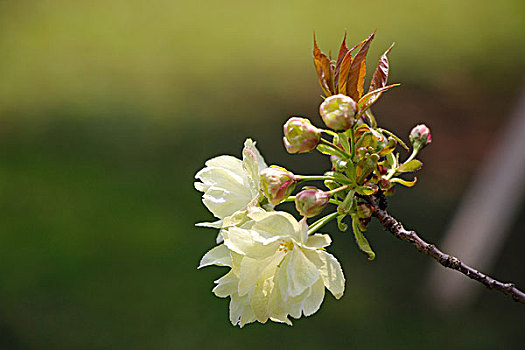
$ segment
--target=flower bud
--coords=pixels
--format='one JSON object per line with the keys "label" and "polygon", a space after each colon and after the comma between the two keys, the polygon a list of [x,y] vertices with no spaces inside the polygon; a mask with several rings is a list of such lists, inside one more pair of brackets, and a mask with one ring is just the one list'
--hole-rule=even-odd
{"label": "flower bud", "polygon": [[374,209],[374,207],[369,204],[365,203],[358,203],[357,208],[357,214],[360,219],[366,219],[371,217]]}
{"label": "flower bud", "polygon": [[421,124],[414,127],[411,131],[409,135],[410,142],[411,142],[414,149],[422,150],[426,146],[431,143],[432,139],[431,138],[431,133],[429,128],[425,124]]}
{"label": "flower bud", "polygon": [[321,130],[311,124],[309,120],[305,118],[295,117],[291,117],[285,124],[283,128],[284,130],[284,136],[283,140],[286,148],[289,153],[304,153],[313,151],[319,143],[321,136]]}
{"label": "flower bud", "polygon": [[314,188],[309,188],[300,192],[296,195],[295,202],[296,208],[301,215],[308,217],[312,217],[317,215],[321,213],[323,209],[327,206],[330,198],[330,194],[324,191]]}
{"label": "flower bud", "polygon": [[260,177],[261,189],[271,205],[277,205],[288,197],[294,189],[297,181],[295,178],[294,174],[281,167],[275,166],[271,166],[260,171]]}
{"label": "flower bud", "polygon": [[354,126],[356,122],[355,114],[357,110],[357,106],[354,100],[347,96],[340,94],[327,97],[320,107],[320,114],[325,124],[330,128],[334,130],[347,130]]}

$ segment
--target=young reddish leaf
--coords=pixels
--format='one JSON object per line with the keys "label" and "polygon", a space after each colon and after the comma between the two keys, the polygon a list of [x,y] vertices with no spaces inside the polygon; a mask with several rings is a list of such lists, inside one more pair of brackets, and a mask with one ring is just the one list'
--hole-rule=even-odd
{"label": "young reddish leaf", "polygon": [[377,101],[382,94],[384,92],[392,88],[401,85],[399,84],[393,84],[388,86],[380,88],[376,90],[369,92],[365,95],[359,100],[358,105],[359,113],[362,113]]}
{"label": "young reddish leaf", "polygon": [[352,64],[352,57],[351,55],[354,50],[363,44],[366,40],[366,39],[361,42],[357,44],[349,50],[346,53],[342,60],[340,67],[340,73],[338,77],[337,82],[338,93],[348,95],[347,90],[347,84],[350,68]]}
{"label": "young reddish leaf", "polygon": [[349,50],[346,44],[346,41],[347,33],[345,29],[345,34],[339,52],[336,64],[335,70],[335,74],[334,83],[336,86],[338,85],[340,68],[343,59],[348,52]]}
{"label": "young reddish leaf", "polygon": [[355,57],[352,61],[349,72],[347,81],[346,88],[347,95],[356,101],[358,101],[362,95],[364,90],[363,88],[366,71],[366,56],[369,50],[370,44],[373,39],[375,35],[375,30],[364,42]]}
{"label": "young reddish leaf", "polygon": [[369,88],[369,92],[386,86],[388,78],[389,72],[389,62],[387,56],[393,47],[394,45],[393,43],[388,50],[382,55],[379,61],[378,66],[374,74]]}
{"label": "young reddish leaf", "polygon": [[326,96],[330,96],[335,94],[334,81],[333,72],[334,68],[332,64],[330,59],[324,54],[320,50],[316,43],[315,34],[314,35],[314,52],[313,50],[314,58],[314,63],[318,76],[320,84]]}

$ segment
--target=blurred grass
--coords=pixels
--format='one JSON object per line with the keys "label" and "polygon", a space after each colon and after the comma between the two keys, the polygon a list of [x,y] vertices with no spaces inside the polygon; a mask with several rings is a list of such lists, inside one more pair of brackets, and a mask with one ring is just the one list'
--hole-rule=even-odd
{"label": "blurred grass", "polygon": [[[393,80],[403,82],[406,93],[392,91],[377,108],[382,121],[402,136],[423,117],[436,127],[434,144],[421,157],[426,163],[416,190],[399,191],[391,206],[392,212],[433,242],[439,239],[472,166],[462,168],[446,161],[454,157],[471,165],[481,153],[469,153],[466,144],[481,150],[508,107],[509,98],[523,77],[525,57],[525,14],[523,1],[436,1],[423,3],[410,0],[387,2],[326,1],[252,2],[228,1],[0,1],[0,264],[0,349],[25,349],[266,348],[269,343],[292,349],[337,348],[519,348],[524,339],[521,329],[522,312],[508,299],[485,290],[474,308],[444,316],[433,311],[419,286],[431,261],[372,226],[368,236],[379,258],[371,264],[359,253],[349,234],[334,234],[333,252],[341,259],[348,279],[346,296],[336,302],[329,295],[316,316],[296,321],[294,326],[252,325],[238,331],[228,323],[227,302],[211,295],[212,281],[225,272],[219,268],[195,269],[202,254],[214,244],[215,231],[193,227],[195,222],[212,219],[192,186],[193,176],[206,160],[218,154],[239,155],[244,137],[254,137],[269,163],[284,164],[300,174],[321,171],[327,163],[320,155],[289,156],[281,145],[281,123],[292,114],[315,116],[320,94],[311,60],[312,28],[323,50],[336,52],[346,26],[353,43],[379,28],[368,65],[374,67],[378,56],[394,40],[397,45],[391,56]],[[494,275],[525,285],[520,258],[521,228],[517,224]],[[441,168],[449,169],[449,178],[442,180]],[[443,103],[451,94],[453,102]]]}
{"label": "blurred grass", "polygon": [[336,52],[343,34],[343,29],[348,26],[350,43],[359,42],[377,27],[378,34],[371,51],[369,64],[374,66],[379,54],[395,41],[397,46],[391,54],[393,79],[408,84],[450,86],[450,80],[474,79],[468,88],[475,89],[479,83],[491,91],[493,83],[507,92],[523,78],[525,51],[525,5],[521,0],[491,1],[457,1],[447,0],[423,2],[413,0],[364,2],[360,1],[276,1],[254,2],[228,1],[120,1],[39,1],[0,1],[0,116],[5,119],[21,113],[24,117],[49,118],[56,109],[94,113],[117,107],[139,111],[142,117],[172,121],[199,117],[214,121],[217,115],[246,114],[278,100],[292,100],[301,94],[319,95],[311,62],[312,30],[316,30],[322,50]]}

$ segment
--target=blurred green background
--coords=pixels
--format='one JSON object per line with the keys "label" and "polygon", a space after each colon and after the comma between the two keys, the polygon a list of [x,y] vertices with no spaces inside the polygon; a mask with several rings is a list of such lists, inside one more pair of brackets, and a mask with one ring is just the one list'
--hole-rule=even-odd
{"label": "blurred green background", "polygon": [[[412,125],[425,121],[433,130],[434,143],[420,157],[426,163],[414,190],[401,189],[390,202],[390,211],[430,241],[439,241],[466,186],[516,101],[525,73],[525,3],[520,0],[483,1],[411,0],[365,2],[349,1],[123,1],[50,1],[0,1],[0,349],[241,349],[396,348],[518,349],[524,343],[522,306],[495,292],[483,290],[471,306],[448,314],[435,310],[424,286],[432,261],[373,225],[367,233],[378,257],[371,263],[359,252],[350,235],[329,227],[335,241],[330,250],[339,257],[347,277],[347,291],[339,302],[328,295],[320,311],[312,317],[295,321],[293,327],[276,324],[250,325],[241,330],[229,325],[227,310],[229,301],[212,296],[213,281],[226,271],[217,267],[195,270],[202,254],[214,245],[216,231],[194,227],[194,222],[212,220],[193,187],[193,177],[207,159],[222,153],[239,156],[245,137],[253,137],[269,163],[281,164],[298,173],[316,173],[328,167],[325,159],[317,154],[289,156],[282,145],[282,123],[291,115],[307,116],[320,126],[317,110],[321,97],[311,57],[313,29],[323,52],[336,52],[346,27],[351,45],[378,29],[369,57],[369,72],[375,68],[378,57],[395,40],[396,46],[390,55],[391,81],[403,84],[385,95],[374,110],[381,124],[406,138]],[[522,251],[523,227],[516,224],[492,274],[525,287]]]}

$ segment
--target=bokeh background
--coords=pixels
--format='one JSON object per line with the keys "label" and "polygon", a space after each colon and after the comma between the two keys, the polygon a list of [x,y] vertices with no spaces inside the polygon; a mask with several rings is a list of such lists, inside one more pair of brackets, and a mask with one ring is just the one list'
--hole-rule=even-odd
{"label": "bokeh background", "polygon": [[[380,55],[394,40],[397,44],[390,56],[392,81],[403,85],[385,94],[374,110],[380,123],[406,139],[411,126],[424,121],[432,128],[434,143],[420,155],[425,164],[415,189],[401,189],[390,202],[390,212],[430,241],[440,242],[462,195],[518,99],[525,74],[525,4],[522,0],[346,1],[132,0],[18,1],[0,0],[0,349],[259,349],[271,347],[294,349],[460,348],[465,349],[516,349],[524,345],[523,308],[505,296],[484,289],[466,306],[445,312],[436,307],[426,287],[430,268],[436,263],[372,224],[367,234],[378,258],[371,263],[359,252],[350,235],[328,226],[335,240],[330,250],[339,257],[347,277],[347,291],[339,302],[329,295],[317,315],[296,321],[293,327],[271,324],[234,328],[228,323],[228,301],[211,295],[212,282],[226,271],[218,267],[195,270],[202,254],[214,245],[216,231],[194,227],[194,222],[212,220],[193,187],[193,177],[207,159],[222,153],[239,156],[245,137],[254,138],[268,163],[283,164],[297,173],[312,174],[327,168],[326,159],[316,154],[288,156],[281,142],[281,126],[290,115],[308,116],[320,127],[317,109],[321,100],[311,55],[313,29],[324,52],[337,51],[346,27],[351,45],[378,29],[368,60],[370,73]],[[524,217],[523,204],[494,266],[487,272],[525,287],[522,221]]]}

